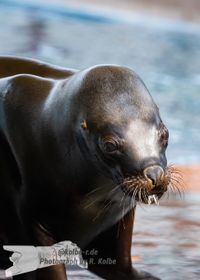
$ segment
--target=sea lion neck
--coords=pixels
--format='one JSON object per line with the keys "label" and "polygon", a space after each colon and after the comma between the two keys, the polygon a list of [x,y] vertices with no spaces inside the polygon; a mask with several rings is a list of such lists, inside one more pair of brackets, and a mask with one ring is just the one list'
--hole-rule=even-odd
{"label": "sea lion neck", "polygon": [[54,81],[53,86],[46,99],[44,103],[43,111],[43,115],[42,115],[45,125],[47,124],[45,123],[51,122],[51,126],[58,134],[59,130],[63,132],[65,131],[64,126],[68,127],[73,122],[71,121],[75,118],[73,116],[77,114],[73,110],[69,109],[73,107],[73,102],[75,91],[72,85],[71,86],[71,82],[73,79],[73,75],[69,77],[69,78],[58,81]]}

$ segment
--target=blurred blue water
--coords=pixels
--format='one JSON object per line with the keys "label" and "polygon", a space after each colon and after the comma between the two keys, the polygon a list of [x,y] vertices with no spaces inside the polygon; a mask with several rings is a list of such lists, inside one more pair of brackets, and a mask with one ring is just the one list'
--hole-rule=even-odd
{"label": "blurred blue water", "polygon": [[200,28],[188,31],[176,29],[176,24],[168,30],[167,28],[159,28],[159,22],[156,28],[144,22],[132,24],[109,23],[102,19],[95,22],[93,15],[92,22],[85,17],[73,17],[66,12],[63,16],[46,13],[42,10],[31,7],[24,8],[10,5],[5,5],[5,1],[0,0],[0,54],[7,54],[29,56],[64,66],[82,69],[95,64],[106,63],[122,64],[131,67],[142,77],[160,108],[161,114],[170,131],[170,143],[168,151],[169,161],[173,163],[188,163],[200,161],[200,135],[199,131],[200,125]]}

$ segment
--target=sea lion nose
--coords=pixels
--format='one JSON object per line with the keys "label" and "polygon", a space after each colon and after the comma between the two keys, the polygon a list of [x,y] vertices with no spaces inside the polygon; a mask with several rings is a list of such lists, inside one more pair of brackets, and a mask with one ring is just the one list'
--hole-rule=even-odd
{"label": "sea lion nose", "polygon": [[152,167],[147,167],[144,171],[144,175],[146,178],[151,180],[153,185],[155,186],[160,180],[161,182],[162,176],[163,178],[164,173],[163,169],[159,166],[150,166]]}

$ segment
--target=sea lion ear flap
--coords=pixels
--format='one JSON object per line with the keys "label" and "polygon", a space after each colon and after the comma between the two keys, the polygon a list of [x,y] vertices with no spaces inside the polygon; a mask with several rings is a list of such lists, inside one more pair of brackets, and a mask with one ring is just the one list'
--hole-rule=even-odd
{"label": "sea lion ear flap", "polygon": [[87,123],[85,119],[81,124],[81,126],[84,130],[88,129]]}

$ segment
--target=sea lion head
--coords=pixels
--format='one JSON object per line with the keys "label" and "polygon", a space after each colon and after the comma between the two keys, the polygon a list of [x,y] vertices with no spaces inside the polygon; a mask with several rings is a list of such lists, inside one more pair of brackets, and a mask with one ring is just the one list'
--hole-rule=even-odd
{"label": "sea lion head", "polygon": [[148,203],[148,197],[155,195],[159,199],[167,189],[170,182],[171,172],[167,165],[167,161],[165,153],[168,143],[169,132],[160,117],[159,110],[143,82],[135,72],[128,68],[124,67],[109,65],[97,66],[83,72],[81,78],[81,85],[79,88],[79,103],[81,107],[81,113],[79,121],[80,129],[79,139],[84,153],[88,155],[87,160],[92,161],[92,164],[106,176],[112,178],[116,185],[121,187],[128,195],[133,196],[137,200]]}

